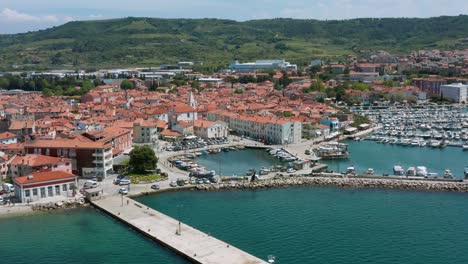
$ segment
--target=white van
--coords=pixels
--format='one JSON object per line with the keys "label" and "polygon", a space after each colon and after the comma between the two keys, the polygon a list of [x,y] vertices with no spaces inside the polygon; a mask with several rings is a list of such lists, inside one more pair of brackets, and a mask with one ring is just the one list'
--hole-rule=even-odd
{"label": "white van", "polygon": [[96,188],[97,186],[97,182],[92,180],[88,180],[84,183],[84,187],[82,188],[87,189]]}
{"label": "white van", "polygon": [[8,192],[14,192],[14,185],[9,183],[4,183],[3,186],[4,190]]}

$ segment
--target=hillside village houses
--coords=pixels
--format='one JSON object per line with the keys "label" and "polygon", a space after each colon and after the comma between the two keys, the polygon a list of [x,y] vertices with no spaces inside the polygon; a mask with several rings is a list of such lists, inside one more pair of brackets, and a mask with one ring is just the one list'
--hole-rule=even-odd
{"label": "hillside village houses", "polygon": [[[292,76],[298,68],[284,61],[260,61],[249,64],[232,64],[238,73],[233,74],[224,72],[207,75],[186,71],[179,74],[187,74],[190,83],[176,87],[171,84],[162,85],[155,91],[148,91],[148,85],[153,84],[155,79],[141,80],[132,76],[132,82],[137,85],[136,89],[122,91],[117,82],[99,86],[80,97],[75,97],[76,101],[56,96],[48,97],[35,93],[14,93],[0,94],[0,172],[2,177],[20,178],[37,173],[46,173],[60,171],[85,178],[98,177],[103,178],[113,173],[113,158],[129,152],[134,144],[146,144],[157,145],[159,140],[179,140],[192,135],[205,139],[227,137],[230,133],[255,139],[270,144],[292,144],[301,143],[303,138],[325,137],[334,132],[342,130],[353,122],[352,117],[346,116],[329,104],[324,104],[329,100],[324,90],[304,92],[319,81],[306,74]],[[431,60],[431,56],[462,56],[439,52],[434,54],[416,53],[404,58],[390,58],[383,53],[369,59],[351,58],[346,62],[325,65],[321,70],[334,72],[339,75],[324,83],[324,88],[333,90],[347,78],[355,78],[367,84],[371,90],[347,90],[345,95],[357,102],[370,102],[381,95],[394,95],[403,98],[426,98],[426,94],[439,94],[445,85],[455,80],[438,76],[414,79],[412,85],[403,82],[399,74],[403,68],[428,67],[434,63],[439,66],[444,66]],[[199,88],[190,87],[195,78],[211,78],[222,80],[232,77],[230,82],[223,81],[214,86],[207,83],[199,82]],[[268,73],[258,72],[265,69],[275,70],[270,79],[262,82],[240,83],[239,78],[261,78],[270,77]],[[274,89],[284,74],[283,70],[289,71],[291,81],[282,89]],[[384,86],[384,78],[396,78],[401,81],[397,87]],[[465,71],[466,63],[451,67],[451,59],[447,59],[447,70]],[[21,196],[26,198],[27,179],[22,178],[18,183],[25,190]],[[30,192],[30,197],[42,196],[42,189]],[[50,193],[48,185],[45,189],[45,197]],[[59,193],[52,184],[52,194]],[[455,81],[467,83],[459,78]],[[445,98],[451,94],[443,92]],[[427,61],[424,65],[417,61]],[[132,70],[131,74],[139,74]]]}

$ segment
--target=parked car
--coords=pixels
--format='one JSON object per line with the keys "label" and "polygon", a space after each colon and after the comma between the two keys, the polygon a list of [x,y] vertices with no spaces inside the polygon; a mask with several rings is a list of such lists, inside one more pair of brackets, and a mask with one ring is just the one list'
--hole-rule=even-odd
{"label": "parked car", "polygon": [[157,184],[153,184],[152,186],[151,184],[151,189],[158,190],[160,189],[160,186]]}
{"label": "parked car", "polygon": [[196,184],[203,184],[203,180],[200,178],[199,177],[196,181]]}
{"label": "parked car", "polygon": [[202,178],[203,183],[207,183],[206,184],[210,183],[210,180],[207,178]]}
{"label": "parked car", "polygon": [[0,196],[0,204],[3,204],[4,202],[3,197]]}
{"label": "parked car", "polygon": [[121,187],[119,190],[119,194],[127,195],[128,193],[128,191],[126,187]]}
{"label": "parked car", "polygon": [[120,179],[117,178],[113,180],[113,182],[116,186],[117,185],[120,183]]}
{"label": "parked car", "polygon": [[190,184],[195,185],[196,184],[196,180],[193,178],[191,179],[190,180]]}
{"label": "parked car", "polygon": [[120,179],[119,185],[128,185],[132,182],[130,180],[126,179],[122,179],[121,181]]}
{"label": "parked car", "polygon": [[185,181],[182,179],[178,179],[176,183],[178,186],[184,186],[185,185]]}
{"label": "parked car", "polygon": [[175,181],[171,181],[170,184],[171,187],[177,187],[177,182]]}
{"label": "parked car", "polygon": [[89,180],[88,180],[84,183],[84,187],[82,188],[87,189],[96,188],[97,186],[97,181]]}

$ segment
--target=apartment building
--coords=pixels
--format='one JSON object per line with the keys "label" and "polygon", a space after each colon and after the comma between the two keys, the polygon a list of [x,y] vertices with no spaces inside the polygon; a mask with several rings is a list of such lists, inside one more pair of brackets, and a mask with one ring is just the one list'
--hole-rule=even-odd
{"label": "apartment building", "polygon": [[37,154],[55,157],[62,157],[71,159],[72,171],[75,175],[80,175],[85,178],[90,178],[95,176],[99,178],[106,178],[113,169],[113,153],[112,140],[98,141],[85,140],[81,139],[67,139],[45,140],[35,140],[24,144],[25,152],[29,154]]}

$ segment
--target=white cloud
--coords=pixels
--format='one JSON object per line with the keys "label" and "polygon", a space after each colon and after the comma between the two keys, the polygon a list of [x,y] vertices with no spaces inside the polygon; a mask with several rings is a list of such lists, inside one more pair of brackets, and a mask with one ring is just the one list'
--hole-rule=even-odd
{"label": "white cloud", "polygon": [[0,14],[0,20],[1,20],[12,23],[38,22],[56,23],[60,21],[60,19],[56,16],[52,15],[40,16],[34,16],[26,13],[22,13],[8,8],[4,8]]}

